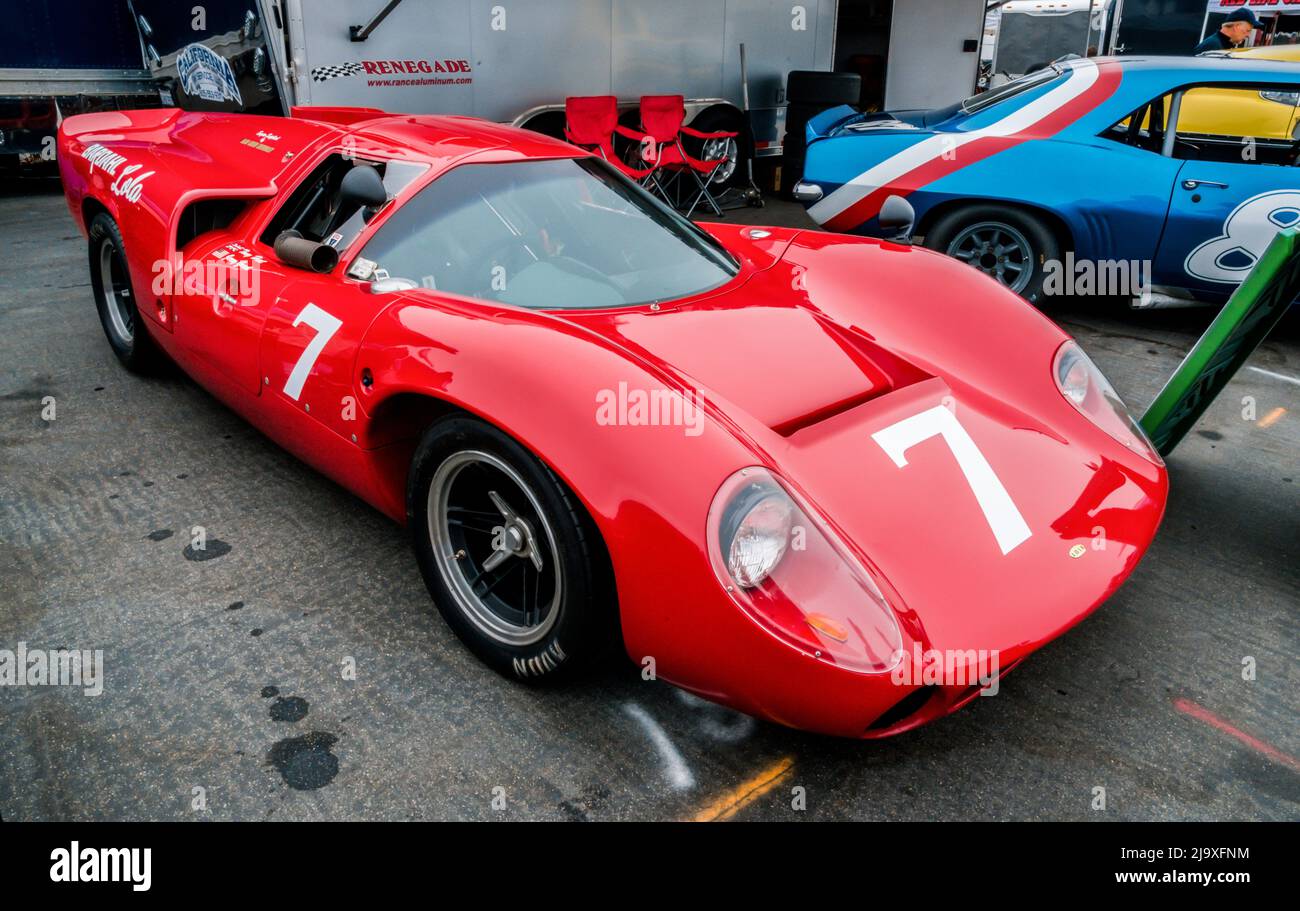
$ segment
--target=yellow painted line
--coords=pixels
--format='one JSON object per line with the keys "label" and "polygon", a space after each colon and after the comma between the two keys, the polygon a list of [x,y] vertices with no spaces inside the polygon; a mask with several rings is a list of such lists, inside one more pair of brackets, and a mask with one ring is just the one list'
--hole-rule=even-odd
{"label": "yellow painted line", "polygon": [[1258,427],[1267,429],[1278,421],[1286,413],[1286,409],[1282,407],[1277,407],[1258,421]]}
{"label": "yellow painted line", "polygon": [[732,818],[737,813],[773,789],[794,767],[794,758],[787,757],[780,760],[717,799],[699,811],[692,819],[696,822],[707,822],[722,821]]}

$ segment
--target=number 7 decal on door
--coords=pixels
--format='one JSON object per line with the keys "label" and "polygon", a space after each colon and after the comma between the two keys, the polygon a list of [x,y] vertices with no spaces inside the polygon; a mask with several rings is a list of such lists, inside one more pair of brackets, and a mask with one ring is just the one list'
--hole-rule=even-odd
{"label": "number 7 decal on door", "polygon": [[874,433],[872,437],[900,468],[907,466],[906,451],[912,447],[932,437],[941,436],[947,444],[973,492],[1004,555],[1032,536],[1031,532],[1009,494],[984,456],[952,411],[942,406],[936,406]]}
{"label": "number 7 decal on door", "polygon": [[304,323],[317,331],[316,335],[303,351],[287,380],[284,389],[285,394],[295,401],[299,400],[306,380],[325,346],[342,326],[342,321],[310,302],[291,323],[295,327]]}

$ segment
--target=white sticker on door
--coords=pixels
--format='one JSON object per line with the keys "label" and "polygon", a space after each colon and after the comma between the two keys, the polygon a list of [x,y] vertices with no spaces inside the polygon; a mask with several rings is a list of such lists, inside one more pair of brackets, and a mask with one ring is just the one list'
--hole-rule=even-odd
{"label": "white sticker on door", "polygon": [[1187,258],[1184,268],[1189,275],[1207,281],[1238,284],[1245,279],[1277,232],[1285,228],[1300,225],[1300,190],[1279,190],[1257,195],[1238,206],[1225,222],[1222,235],[1199,245]]}

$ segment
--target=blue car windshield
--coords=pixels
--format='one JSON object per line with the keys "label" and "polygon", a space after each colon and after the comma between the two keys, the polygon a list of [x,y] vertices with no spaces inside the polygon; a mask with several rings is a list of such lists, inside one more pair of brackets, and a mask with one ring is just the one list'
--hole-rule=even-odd
{"label": "blue car windshield", "polygon": [[961,108],[965,114],[975,114],[1025,92],[1046,84],[1061,76],[1066,71],[1058,65],[1051,65],[1043,69],[1026,75],[979,95],[973,96],[962,103]]}

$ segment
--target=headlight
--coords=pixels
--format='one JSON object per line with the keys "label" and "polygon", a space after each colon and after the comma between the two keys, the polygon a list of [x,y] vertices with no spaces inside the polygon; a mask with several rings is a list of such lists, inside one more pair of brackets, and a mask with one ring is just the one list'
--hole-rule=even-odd
{"label": "headlight", "polygon": [[708,550],[716,575],[733,601],[771,634],[811,656],[864,674],[890,671],[902,654],[901,637],[895,614],[868,571],[812,509],[804,505],[782,481],[761,467],[750,467],[730,476],[718,491],[708,515]]}
{"label": "headlight", "polygon": [[1163,461],[1106,378],[1074,341],[1068,341],[1061,346],[1056,355],[1053,368],[1053,374],[1059,389],[1068,402],[1097,426],[1125,446],[1161,466]]}
{"label": "headlight", "polygon": [[786,553],[792,532],[793,504],[780,488],[771,489],[761,485],[748,485],[730,505],[724,518],[721,540],[728,542],[727,568],[737,584],[744,588],[752,588],[765,580]]}
{"label": "headlight", "polygon": [[1284,91],[1263,90],[1259,92],[1261,98],[1273,102],[1285,105],[1289,107],[1296,107],[1300,100],[1300,93]]}

